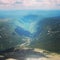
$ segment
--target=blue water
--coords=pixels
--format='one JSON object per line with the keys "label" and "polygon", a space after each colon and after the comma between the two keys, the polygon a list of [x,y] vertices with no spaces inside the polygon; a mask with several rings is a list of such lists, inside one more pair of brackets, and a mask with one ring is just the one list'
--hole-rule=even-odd
{"label": "blue water", "polygon": [[56,16],[60,16],[60,10],[13,10],[3,11],[5,10],[1,11],[0,9],[0,18],[6,18],[4,17],[8,18],[8,17],[12,18],[16,18],[27,15],[30,15],[34,14],[35,15],[39,15],[44,18],[45,17],[51,17]]}

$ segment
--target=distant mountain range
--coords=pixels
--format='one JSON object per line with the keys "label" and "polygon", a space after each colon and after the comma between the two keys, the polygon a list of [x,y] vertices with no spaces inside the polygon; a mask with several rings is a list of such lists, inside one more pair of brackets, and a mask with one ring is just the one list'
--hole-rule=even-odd
{"label": "distant mountain range", "polygon": [[[26,37],[33,38],[30,46],[33,48],[39,48],[51,51],[60,51],[60,46],[59,48],[60,44],[60,11],[53,11],[55,10],[51,11],[37,11],[39,10],[34,11],[30,10],[32,11],[3,11],[5,12],[1,11],[3,12],[0,11],[0,26],[1,30],[0,28],[0,35],[1,33],[2,37],[0,37],[0,51],[11,48],[12,47],[14,47],[21,44],[23,42],[22,39]],[[17,23],[18,22],[20,23]]]}

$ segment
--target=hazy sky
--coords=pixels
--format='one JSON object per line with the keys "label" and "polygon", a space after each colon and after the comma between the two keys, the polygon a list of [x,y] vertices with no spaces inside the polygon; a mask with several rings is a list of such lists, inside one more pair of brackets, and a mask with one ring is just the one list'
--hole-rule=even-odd
{"label": "hazy sky", "polygon": [[0,10],[3,9],[3,10],[6,9],[8,10],[13,9],[19,9],[17,10],[22,9],[60,9],[60,0],[0,0]]}

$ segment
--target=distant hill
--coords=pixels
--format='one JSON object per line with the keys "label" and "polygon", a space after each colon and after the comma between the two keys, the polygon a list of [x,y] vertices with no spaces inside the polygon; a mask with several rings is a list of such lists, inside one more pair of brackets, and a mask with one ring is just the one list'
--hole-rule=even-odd
{"label": "distant hill", "polygon": [[56,52],[60,52],[60,17],[58,16],[59,17],[54,17],[46,18],[40,21],[39,21],[37,25],[39,25],[39,27],[37,29],[39,33],[38,32],[38,37],[36,38],[35,39],[32,43],[31,41],[31,46],[37,48],[35,47],[43,49],[50,51]]}

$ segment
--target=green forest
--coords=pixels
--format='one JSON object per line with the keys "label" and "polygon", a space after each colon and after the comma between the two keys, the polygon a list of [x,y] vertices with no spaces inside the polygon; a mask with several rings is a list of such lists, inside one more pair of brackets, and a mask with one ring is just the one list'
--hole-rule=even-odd
{"label": "green forest", "polygon": [[[48,17],[50,18],[45,18],[41,20],[36,24],[40,26],[38,27],[37,28],[38,33],[36,37],[32,38],[32,39],[28,47],[30,48],[30,47],[34,49],[34,48],[38,48],[46,50],[53,52],[60,52],[60,17]],[[7,21],[3,22],[5,21],[0,21],[0,51],[3,51],[11,48],[15,48],[17,46],[22,45],[20,44],[24,43],[23,38],[26,38],[24,37],[26,36],[21,36],[16,33],[14,29],[16,28],[15,22],[17,21],[15,20],[9,20],[6,22]],[[27,42],[27,40],[25,39],[26,41],[24,42]]]}

